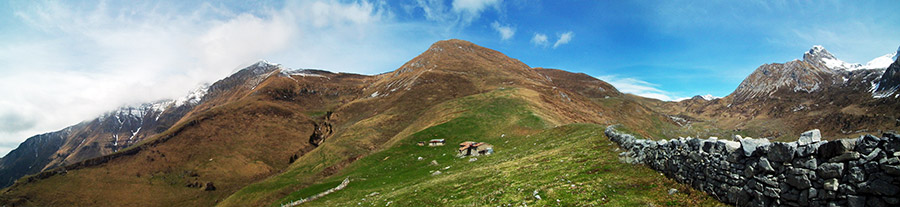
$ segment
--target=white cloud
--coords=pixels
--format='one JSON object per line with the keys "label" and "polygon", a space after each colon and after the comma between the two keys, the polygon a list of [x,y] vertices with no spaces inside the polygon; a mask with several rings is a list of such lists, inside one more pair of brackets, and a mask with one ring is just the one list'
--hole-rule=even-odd
{"label": "white cloud", "polygon": [[503,26],[498,22],[496,21],[491,24],[491,27],[495,30],[501,35],[501,39],[503,40],[507,40],[513,37],[517,29],[513,27],[508,25]]}
{"label": "white cloud", "polygon": [[502,12],[502,0],[453,0],[448,8],[444,0],[417,0],[415,6],[422,9],[425,14],[426,19],[432,21],[437,22],[444,26],[444,30],[449,31],[456,30],[470,25],[475,20],[480,18],[481,14],[489,9],[493,9],[499,12]]}
{"label": "white cloud", "polygon": [[[574,32],[570,31],[557,35],[560,37],[553,43],[552,48],[554,49],[562,45],[567,44],[574,38]],[[537,46],[546,47],[550,46],[550,41],[548,36],[542,33],[535,33],[530,42]]]}
{"label": "white cloud", "polygon": [[464,22],[470,22],[479,17],[482,11],[489,7],[497,7],[503,2],[500,0],[453,0],[452,5],[453,11],[460,14]]}
{"label": "white cloud", "polygon": [[326,70],[372,74],[392,70],[436,40],[437,36],[425,34],[408,37],[409,32],[432,29],[435,25],[396,22],[382,4],[361,1],[346,3],[325,0],[316,1],[288,2],[278,8],[264,6],[238,11],[205,3],[198,5],[168,5],[164,3],[79,5],[75,3],[40,2],[14,8],[14,14],[0,14],[0,18],[8,17],[19,24],[21,35],[0,39],[0,106],[0,124],[4,124],[0,131],[0,155],[15,146],[6,143],[18,143],[35,134],[58,130],[120,106],[182,96],[201,83],[219,80],[242,67],[264,58],[288,67],[321,68]]}
{"label": "white cloud", "polygon": [[423,11],[427,20],[443,22],[451,21],[452,17],[447,8],[444,4],[444,0],[416,0],[416,6],[423,9]]}
{"label": "white cloud", "polygon": [[570,42],[574,36],[574,34],[571,30],[560,35],[559,39],[554,43],[553,48],[556,48],[561,45],[566,44]]}
{"label": "white cloud", "polygon": [[532,43],[538,46],[542,46],[545,47],[549,45],[549,43],[547,35],[540,33],[535,33],[532,39],[531,40]]}
{"label": "white cloud", "polygon": [[657,99],[665,101],[676,101],[683,98],[673,97],[672,93],[659,89],[657,84],[650,83],[645,81],[633,78],[627,77],[623,78],[615,75],[609,75],[605,76],[600,76],[596,78],[605,81],[609,83],[615,87],[620,91],[624,93],[629,93],[640,96]]}

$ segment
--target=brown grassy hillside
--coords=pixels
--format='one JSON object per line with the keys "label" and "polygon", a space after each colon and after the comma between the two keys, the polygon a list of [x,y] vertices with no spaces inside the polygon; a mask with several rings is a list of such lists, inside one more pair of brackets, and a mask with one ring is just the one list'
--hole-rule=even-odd
{"label": "brown grassy hillside", "polygon": [[[315,71],[251,70],[240,72],[210,87],[208,98],[173,128],[124,153],[115,154],[55,173],[33,177],[6,190],[0,201],[37,206],[69,204],[77,206],[118,206],[127,205],[154,206],[207,206],[215,204],[226,206],[252,206],[267,205],[287,195],[337,173],[355,161],[394,145],[399,140],[422,130],[445,122],[465,112],[445,105],[454,99],[512,89],[511,98],[525,101],[530,113],[552,127],[570,123],[625,124],[635,127],[640,134],[657,134],[656,127],[673,125],[664,116],[625,97],[609,84],[585,75],[550,69],[534,69],[499,52],[460,40],[447,40],[435,43],[426,51],[392,72],[370,76]],[[209,182],[215,183],[216,191],[204,191],[193,183],[205,185]]]}

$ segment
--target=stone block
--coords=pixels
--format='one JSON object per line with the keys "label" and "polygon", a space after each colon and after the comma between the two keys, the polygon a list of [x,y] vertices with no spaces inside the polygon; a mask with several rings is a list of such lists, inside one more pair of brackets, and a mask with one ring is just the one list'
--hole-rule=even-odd
{"label": "stone block", "polygon": [[872,135],[865,135],[861,137],[857,140],[856,147],[856,151],[857,151],[863,154],[868,154],[877,147],[880,143],[881,139]]}
{"label": "stone block", "polygon": [[810,187],[811,187],[811,183],[805,174],[794,174],[792,175],[786,176],[785,182],[799,189],[804,190]]}
{"label": "stone block", "polygon": [[892,184],[889,180],[885,179],[874,179],[863,183],[860,183],[860,187],[858,192],[878,195],[891,196],[896,195],[899,190],[900,192],[900,187]]}
{"label": "stone block", "polygon": [[818,150],[819,158],[824,159],[829,159],[832,157],[842,154],[851,150],[855,148],[856,142],[855,140],[847,139],[841,139],[837,140],[829,141],[819,146]]}
{"label": "stone block", "polygon": [[766,139],[741,139],[740,141],[741,145],[741,149],[744,151],[744,155],[749,157],[750,156],[757,150],[762,146],[768,145],[771,143]]}
{"label": "stone block", "polygon": [[830,178],[832,179],[829,179],[824,182],[824,186],[823,189],[827,191],[836,191],[838,190],[839,184],[838,179],[834,178]]}
{"label": "stone block", "polygon": [[818,166],[817,162],[815,158],[807,157],[805,158],[795,159],[793,163],[794,163],[794,166],[811,170],[816,170]]}
{"label": "stone block", "polygon": [[723,147],[724,152],[729,154],[732,153],[736,152],[737,150],[741,148],[741,146],[740,142],[724,140],[719,140],[717,141],[724,144],[724,149]]}
{"label": "stone block", "polygon": [[759,159],[758,165],[759,169],[769,173],[775,172],[775,170],[767,158],[763,157]]}
{"label": "stone block", "polygon": [[818,165],[817,174],[818,176],[825,179],[833,178],[837,178],[843,174],[844,167],[844,163],[824,163],[819,166]]}
{"label": "stone block", "polygon": [[777,142],[771,144],[768,152],[767,156],[770,160],[778,162],[791,162],[795,154],[796,147],[793,143],[789,143]]}
{"label": "stone block", "polygon": [[880,159],[885,157],[885,155],[881,148],[876,148],[873,150],[868,154],[863,156],[864,163],[865,162],[871,162],[871,161]]}
{"label": "stone block", "polygon": [[814,129],[802,133],[798,139],[797,142],[798,145],[807,145],[812,143],[821,141],[821,133],[819,129]]}
{"label": "stone block", "polygon": [[847,152],[831,158],[830,160],[829,158],[829,162],[833,162],[837,163],[838,162],[842,162],[859,159],[860,155],[858,152],[852,151],[851,152]]}
{"label": "stone block", "polygon": [[881,169],[884,170],[885,173],[896,176],[900,176],[900,166],[896,165],[881,165]]}
{"label": "stone block", "polygon": [[850,207],[865,207],[866,202],[865,201],[866,198],[863,196],[858,196],[851,195],[847,196],[847,205]]}
{"label": "stone block", "polygon": [[858,167],[853,167],[848,170],[848,175],[850,182],[857,183],[859,183],[865,181],[865,175],[864,170]]}
{"label": "stone block", "polygon": [[892,154],[896,152],[900,152],[900,135],[893,133],[884,133],[883,136],[885,143],[884,149],[889,153],[887,154]]}

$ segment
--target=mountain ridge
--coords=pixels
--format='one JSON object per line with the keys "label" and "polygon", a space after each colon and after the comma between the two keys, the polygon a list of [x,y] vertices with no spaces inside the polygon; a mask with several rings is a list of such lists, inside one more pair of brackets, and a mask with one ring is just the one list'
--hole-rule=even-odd
{"label": "mountain ridge", "polygon": [[[434,44],[422,53],[394,71],[372,76],[318,71],[292,70],[262,62],[212,84],[197,106],[185,113],[184,118],[164,132],[118,152],[24,178],[6,190],[2,196],[6,202],[35,205],[104,202],[108,205],[212,205],[220,201],[225,205],[261,205],[280,198],[319,179],[333,175],[365,156],[403,144],[402,140],[424,129],[438,125],[460,115],[451,103],[469,97],[484,96],[503,104],[512,99],[524,104],[516,117],[525,117],[519,122],[532,126],[557,126],[570,123],[586,123],[609,124],[624,117],[656,117],[652,119],[632,119],[625,122],[635,125],[668,124],[662,116],[627,99],[609,84],[586,75],[550,69],[535,69],[496,51],[461,40],[446,40]],[[90,183],[91,191],[72,191],[72,195],[48,197],[46,186],[58,189],[76,188]],[[136,190],[156,199],[106,199],[99,195],[123,195]],[[195,188],[215,184],[215,191],[204,192]],[[279,185],[282,175],[293,182]],[[535,132],[523,128],[518,134]],[[119,183],[131,183],[127,189]]]}
{"label": "mountain ridge", "polygon": [[896,61],[885,68],[848,70],[848,66],[835,57],[821,46],[815,46],[804,54],[802,60],[795,60],[784,63],[773,63],[761,65],[743,80],[739,86],[728,96],[711,101],[684,100],[679,102],[663,103],[644,102],[659,111],[672,115],[690,119],[703,120],[714,128],[728,129],[740,132],[746,130],[753,131],[761,136],[786,139],[791,135],[815,128],[821,129],[824,135],[830,139],[867,133],[876,133],[880,130],[897,130],[900,125],[900,102],[893,89],[900,78],[895,76],[898,65]]}
{"label": "mountain ridge", "polygon": [[[26,175],[81,162],[90,159],[112,154],[122,149],[128,148],[166,130],[190,115],[194,108],[202,103],[204,99],[211,99],[232,88],[229,84],[270,72],[281,66],[270,64],[265,61],[261,61],[236,72],[228,77],[237,76],[225,82],[211,85],[204,84],[190,92],[186,95],[175,99],[164,99],[147,103],[126,105],[104,113],[97,117],[65,128],[61,130],[34,136],[27,139],[23,144],[28,143],[33,138],[39,138],[45,136],[55,136],[60,143],[42,147],[21,145],[0,159],[0,187],[6,187],[12,185],[15,180]],[[214,92],[210,97],[206,97],[210,91]],[[26,160],[32,153],[34,158]],[[31,150],[38,148],[44,150]]]}
{"label": "mountain ridge", "polygon": [[[445,192],[437,183],[454,182],[436,172],[478,180],[456,169],[477,170],[492,174],[515,173],[543,174],[545,169],[578,169],[577,174],[602,176],[609,179],[638,179],[606,176],[638,172],[649,181],[638,181],[660,194],[673,186],[660,175],[632,169],[585,168],[601,164],[575,157],[560,157],[576,147],[579,152],[594,152],[601,148],[601,157],[615,157],[610,144],[596,133],[604,125],[622,124],[633,134],[655,138],[675,137],[668,130],[728,130],[732,133],[771,128],[767,131],[755,131],[753,136],[774,136],[812,126],[823,126],[823,135],[859,133],[859,129],[890,129],[898,126],[879,125],[896,119],[897,99],[872,98],[873,80],[886,80],[879,70],[837,70],[826,67],[820,56],[829,56],[826,50],[808,52],[808,58],[781,64],[767,64],[757,69],[756,78],[743,85],[741,100],[735,95],[711,99],[700,96],[678,102],[664,102],[622,93],[608,83],[585,74],[545,68],[535,68],[497,51],[462,40],[453,39],[436,42],[395,70],[371,76],[306,69],[291,69],[264,61],[246,67],[180,100],[191,105],[170,118],[173,124],[160,132],[136,142],[118,141],[107,143],[114,146],[131,145],[112,152],[24,177],[0,194],[0,203],[16,206],[48,206],[63,205],[86,206],[250,206],[275,205],[301,198],[335,180],[350,180],[352,184],[337,194],[348,193],[346,198],[327,198],[319,203],[336,205],[360,203],[359,198],[381,198],[369,191],[384,192],[383,196],[410,195],[405,204],[449,204],[445,201],[417,197],[420,192]],[[477,159],[456,159],[453,145],[464,141],[490,142],[498,154]],[[419,147],[415,143],[444,138],[450,146],[446,148]],[[407,186],[423,191],[393,192],[376,186]],[[614,184],[629,196],[647,189]],[[569,165],[545,167],[533,164],[558,159]],[[711,198],[697,193],[688,204]],[[497,161],[501,167],[468,167]],[[413,176],[411,180],[396,180],[393,176]],[[104,121],[118,123],[115,119],[115,115],[105,117]],[[517,181],[504,181],[516,185],[533,185]],[[648,201],[662,205],[668,199]],[[583,193],[613,192],[608,189]],[[579,136],[559,135],[572,131]],[[150,118],[157,114],[138,112]],[[893,82],[885,82],[884,87],[890,89]],[[116,136],[103,136],[107,139],[120,140]],[[466,198],[487,198],[485,194]],[[691,188],[678,188],[692,194]],[[625,201],[613,204],[636,204]]]}

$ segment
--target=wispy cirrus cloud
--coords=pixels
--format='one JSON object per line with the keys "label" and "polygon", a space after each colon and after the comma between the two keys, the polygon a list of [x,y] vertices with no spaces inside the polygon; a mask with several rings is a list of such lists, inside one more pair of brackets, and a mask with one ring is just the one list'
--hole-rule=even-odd
{"label": "wispy cirrus cloud", "polygon": [[540,46],[545,47],[549,45],[549,41],[547,35],[540,33],[535,33],[531,40],[531,43],[537,46]]}
{"label": "wispy cirrus cloud", "polygon": [[574,37],[574,32],[570,31],[566,31],[568,32],[561,33],[557,35],[558,37],[551,46],[551,40],[546,34],[542,33],[535,33],[531,40],[531,43],[536,46],[543,47],[551,47],[555,49],[562,45],[568,44]]}
{"label": "wispy cirrus cloud", "polygon": [[572,31],[568,31],[559,35],[559,39],[554,43],[553,48],[556,48],[561,45],[567,44],[574,38],[574,34]]}
{"label": "wispy cirrus cloud", "polygon": [[455,13],[459,14],[462,22],[469,23],[480,16],[483,11],[489,8],[494,8],[498,10],[502,0],[453,0],[452,5],[452,9]]}
{"label": "wispy cirrus cloud", "polygon": [[417,0],[413,7],[423,11],[426,18],[431,21],[438,22],[442,25],[444,25],[444,30],[457,30],[468,26],[474,21],[481,17],[482,13],[491,9],[498,11],[502,11],[502,0],[452,0],[448,6],[446,0]]}
{"label": "wispy cirrus cloud", "polygon": [[509,25],[501,25],[499,22],[495,21],[490,26],[501,35],[501,40],[507,40],[511,38],[515,35],[516,29],[516,28]]}
{"label": "wispy cirrus cloud", "polygon": [[657,99],[665,101],[676,101],[686,99],[683,97],[675,97],[673,93],[660,89],[658,84],[652,83],[635,78],[629,77],[621,77],[617,75],[607,75],[595,77],[601,80],[608,82],[621,92],[628,93],[644,97]]}

